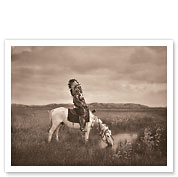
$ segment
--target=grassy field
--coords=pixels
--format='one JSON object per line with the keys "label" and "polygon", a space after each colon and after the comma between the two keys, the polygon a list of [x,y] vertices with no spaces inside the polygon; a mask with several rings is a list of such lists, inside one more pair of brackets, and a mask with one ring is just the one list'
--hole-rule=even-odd
{"label": "grassy field", "polygon": [[48,114],[47,110],[53,107],[41,106],[34,106],[12,105],[11,134],[12,139],[11,150],[11,162],[13,166],[40,166],[45,165],[49,166],[68,165],[130,165],[167,165],[167,126],[166,128],[167,120],[167,108],[151,109],[98,109],[96,113],[101,120],[108,125],[114,135],[125,133],[135,133],[138,135],[136,140],[131,143],[126,140],[117,144],[116,150],[109,148],[101,148],[99,144],[100,138],[96,126],[91,130],[90,139],[87,145],[84,145],[80,135],[80,131],[69,129],[65,127],[58,132],[61,134],[59,142],[55,142],[55,137],[50,144],[47,143],[49,123]]}

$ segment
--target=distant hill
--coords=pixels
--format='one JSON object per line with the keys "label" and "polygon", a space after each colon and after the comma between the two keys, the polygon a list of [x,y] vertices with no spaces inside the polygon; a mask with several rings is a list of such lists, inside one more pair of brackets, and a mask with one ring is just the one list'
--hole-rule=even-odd
{"label": "distant hill", "polygon": [[[92,109],[150,109],[154,107],[151,107],[139,104],[131,103],[92,103],[88,104],[89,108]],[[73,104],[56,104],[40,105],[28,105],[16,104],[12,104],[12,107],[22,107],[27,108],[31,107],[32,108],[49,109],[53,109],[58,107],[62,107],[71,108],[73,107]]]}
{"label": "distant hill", "polygon": [[126,104],[122,103],[92,103],[88,105],[90,106],[89,107],[93,108],[104,109],[140,109],[151,108],[149,107],[144,105],[131,103],[124,103]]}

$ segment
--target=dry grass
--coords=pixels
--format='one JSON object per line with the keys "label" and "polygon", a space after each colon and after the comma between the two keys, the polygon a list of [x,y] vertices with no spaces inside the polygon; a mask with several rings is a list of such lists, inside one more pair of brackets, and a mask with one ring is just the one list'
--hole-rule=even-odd
{"label": "dry grass", "polygon": [[[44,165],[50,166],[65,165],[166,165],[166,153],[159,150],[161,149],[153,150],[143,150],[139,151],[138,147],[136,147],[136,143],[138,143],[139,139],[134,143],[130,145],[126,144],[122,147],[118,144],[117,152],[115,152],[109,148],[101,149],[98,143],[99,141],[99,136],[96,127],[91,131],[90,142],[86,145],[83,144],[79,131],[69,129],[65,126],[64,130],[60,130],[61,135],[58,144],[54,139],[49,145],[47,141],[49,123],[47,109],[46,107],[34,107],[18,106],[12,106],[12,126],[11,130],[12,138],[12,159],[11,163],[15,166],[21,166]],[[141,133],[146,127],[164,125],[166,128],[167,116],[166,109],[156,109],[154,110],[132,110],[134,111],[126,110],[98,110],[97,114],[104,122],[108,124],[113,134],[124,132],[134,132]],[[122,149],[122,156],[120,156],[118,152]],[[128,154],[126,158],[124,152]]]}

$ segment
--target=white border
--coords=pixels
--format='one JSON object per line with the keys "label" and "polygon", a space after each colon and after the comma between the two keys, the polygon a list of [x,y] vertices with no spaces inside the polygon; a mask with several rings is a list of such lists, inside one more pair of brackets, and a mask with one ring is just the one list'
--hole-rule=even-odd
{"label": "white border", "polygon": [[[173,41],[171,40],[6,40],[5,43],[5,171],[8,172],[173,172]],[[81,166],[21,166],[11,166],[11,46],[167,46],[167,119],[168,117],[167,126],[167,166]]]}

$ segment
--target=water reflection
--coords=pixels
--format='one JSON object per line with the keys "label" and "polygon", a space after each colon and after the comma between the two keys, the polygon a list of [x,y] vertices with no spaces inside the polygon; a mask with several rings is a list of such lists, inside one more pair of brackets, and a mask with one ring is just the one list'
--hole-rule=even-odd
{"label": "water reflection", "polygon": [[[122,142],[128,141],[126,142],[131,143],[135,140],[136,140],[137,136],[137,133],[123,133],[119,134],[113,135],[114,140],[114,144],[112,148],[113,150],[117,150],[115,149],[117,148],[119,143]],[[100,141],[99,144],[100,147],[103,148],[107,147],[107,144],[102,141]]]}

